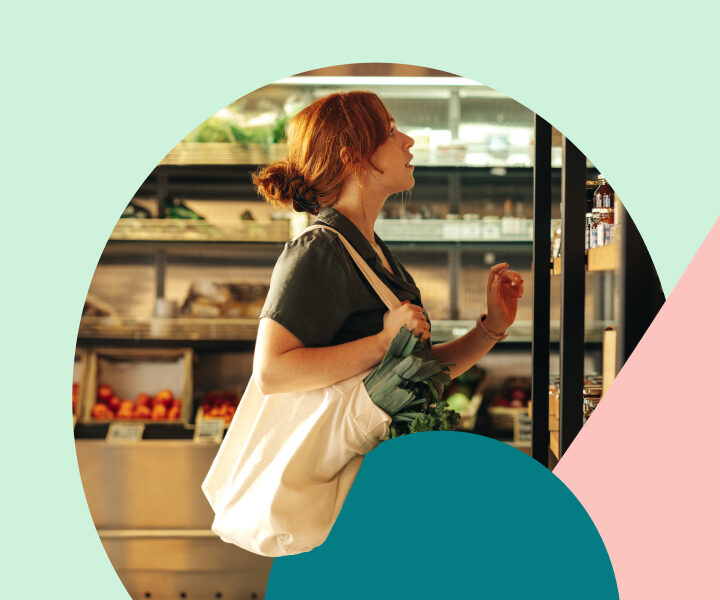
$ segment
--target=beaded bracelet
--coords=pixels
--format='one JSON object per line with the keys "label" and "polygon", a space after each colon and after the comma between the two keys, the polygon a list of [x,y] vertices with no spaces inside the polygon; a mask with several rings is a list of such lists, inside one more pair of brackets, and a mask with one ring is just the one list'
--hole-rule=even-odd
{"label": "beaded bracelet", "polygon": [[507,333],[499,334],[499,335],[491,332],[486,328],[483,321],[487,318],[487,314],[483,314],[478,320],[476,324],[477,327],[484,337],[489,341],[494,342],[498,342],[503,340],[507,337]]}

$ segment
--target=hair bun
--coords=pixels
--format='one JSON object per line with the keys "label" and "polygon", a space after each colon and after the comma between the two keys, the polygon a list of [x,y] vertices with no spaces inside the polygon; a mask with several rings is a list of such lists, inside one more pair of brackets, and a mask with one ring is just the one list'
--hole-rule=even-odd
{"label": "hair bun", "polygon": [[285,161],[280,161],[267,166],[252,175],[252,179],[257,188],[259,194],[267,201],[277,207],[287,207],[291,206],[298,212],[306,212],[316,215],[321,207],[317,200],[317,193],[307,183],[304,178],[294,166]]}
{"label": "hair bun", "polygon": [[283,193],[291,198],[294,210],[298,212],[307,212],[314,215],[318,214],[320,206],[317,200],[317,193],[308,185],[303,176],[298,173],[288,178],[283,188]]}

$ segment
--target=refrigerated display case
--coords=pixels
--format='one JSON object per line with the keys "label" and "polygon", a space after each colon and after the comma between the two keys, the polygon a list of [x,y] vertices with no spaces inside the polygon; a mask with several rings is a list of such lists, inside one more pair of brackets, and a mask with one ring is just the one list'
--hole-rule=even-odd
{"label": "refrigerated display case", "polygon": [[[552,192],[550,158],[551,126],[536,115],[536,150],[534,184],[534,253],[533,280],[535,284],[532,359],[533,436],[532,456],[552,469],[574,440],[587,418],[588,399],[598,386],[604,393],[650,325],[665,299],[651,259],[639,233],[627,211],[618,200],[614,242],[601,247],[585,248],[586,211],[585,204],[587,190],[597,186],[585,156],[565,137],[560,135],[562,146],[561,191],[560,256],[554,256],[550,245]],[[559,313],[560,321],[559,337],[552,335],[547,316]],[[558,355],[550,353],[555,342],[558,347]],[[599,399],[595,396],[591,404],[596,405]]]}

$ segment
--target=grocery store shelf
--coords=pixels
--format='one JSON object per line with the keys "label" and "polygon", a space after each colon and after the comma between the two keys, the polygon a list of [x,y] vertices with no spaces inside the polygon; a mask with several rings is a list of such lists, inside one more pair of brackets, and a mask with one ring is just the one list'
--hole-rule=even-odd
{"label": "grocery store shelf", "polygon": [[[120,219],[108,240],[114,244],[125,242],[158,244],[175,243],[179,244],[216,243],[283,243],[292,238],[289,220],[280,220],[263,222],[253,221],[242,221],[220,223],[200,220],[170,219]],[[375,232],[387,243],[440,243],[531,244],[531,220],[523,219],[513,222],[513,233],[502,232],[499,220],[474,219],[470,220],[430,219],[381,219],[376,222]]]}
{"label": "grocery store shelf", "polygon": [[497,218],[493,220],[485,219],[459,220],[445,219],[380,219],[376,221],[375,228],[377,235],[387,242],[409,241],[426,242],[492,242],[496,243],[519,242],[532,243],[532,219],[513,219],[511,223],[513,232],[503,232],[501,221]]}
{"label": "grocery store shelf", "polygon": [[[79,330],[79,337],[87,342],[113,340],[159,341],[179,343],[208,342],[227,341],[235,343],[245,341],[252,342],[256,339],[258,323],[257,319],[245,318],[194,318],[190,317],[168,318],[152,318],[144,319],[129,317],[108,316],[104,317],[91,317],[87,316],[82,318]],[[467,332],[475,325],[474,321],[439,321],[433,321],[433,336],[439,341],[451,339]],[[531,341],[524,330],[529,328],[520,326],[516,341],[527,342]]]}
{"label": "grocery store shelf", "polygon": [[265,164],[284,159],[287,154],[287,144],[263,144],[205,143],[191,143],[185,142],[177,145],[170,151],[160,163],[160,165],[256,165]]}
{"label": "grocery store shelf", "polygon": [[110,237],[110,241],[160,241],[197,243],[198,242],[284,242],[290,239],[290,220],[280,220],[265,222],[259,222],[250,220],[230,222],[211,222],[200,220],[161,218],[144,219],[126,218],[119,220]]}
{"label": "grocery store shelf", "polygon": [[[256,339],[258,320],[251,318],[197,318],[189,317],[167,318],[141,318],[113,316],[97,317],[84,316],[81,320],[78,339],[84,345],[107,343],[109,339],[115,342],[143,342],[157,342],[161,345],[175,346],[181,344],[193,346],[204,345],[230,346],[251,343]],[[475,326],[475,320],[433,320],[432,325],[433,343],[447,341],[465,334]],[[508,331],[508,338],[501,344],[527,344],[531,342],[532,325],[531,321],[516,321]],[[607,321],[591,321],[586,324],[586,342],[601,342],[603,330],[614,323]],[[559,332],[559,323],[554,321],[551,325],[551,339],[557,339]]]}
{"label": "grocery store shelf", "polygon": [[207,340],[254,340],[257,335],[258,319],[189,318],[158,318],[140,319],[128,317],[107,316],[109,317],[83,317],[79,329],[79,338],[150,340],[154,339],[178,341]]}
{"label": "grocery store shelf", "polygon": [[[268,144],[223,142],[217,143],[182,142],[176,146],[164,157],[158,166],[199,166],[236,165],[259,166],[285,159],[287,155],[287,146],[283,143]],[[496,155],[484,145],[461,143],[432,149],[417,147],[413,148],[413,165],[417,167],[448,167],[471,168],[483,167],[516,168],[531,168],[531,148],[523,146],[509,148],[502,153]]]}

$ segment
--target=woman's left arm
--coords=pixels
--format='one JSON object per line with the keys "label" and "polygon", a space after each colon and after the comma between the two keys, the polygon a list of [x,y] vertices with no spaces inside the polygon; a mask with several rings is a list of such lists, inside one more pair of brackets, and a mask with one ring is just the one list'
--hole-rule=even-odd
{"label": "woman's left arm", "polygon": [[476,326],[464,335],[452,341],[431,346],[439,363],[453,363],[449,374],[451,378],[457,377],[477,363],[497,342],[496,338],[502,337],[507,328],[514,322],[517,314],[517,305],[524,292],[523,281],[518,273],[507,270],[508,263],[502,263],[490,268],[487,289],[488,313],[482,324],[489,335]]}

